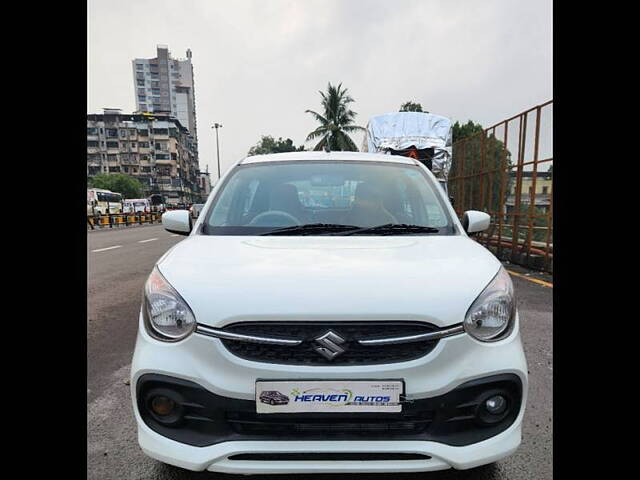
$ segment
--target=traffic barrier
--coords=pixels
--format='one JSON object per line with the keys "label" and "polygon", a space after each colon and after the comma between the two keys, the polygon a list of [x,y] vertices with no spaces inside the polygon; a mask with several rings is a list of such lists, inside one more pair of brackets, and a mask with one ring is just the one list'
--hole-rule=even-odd
{"label": "traffic barrier", "polygon": [[135,213],[126,213],[87,215],[87,227],[93,230],[97,227],[102,228],[118,228],[127,226],[160,223],[162,214],[154,212],[148,213],[139,212]]}

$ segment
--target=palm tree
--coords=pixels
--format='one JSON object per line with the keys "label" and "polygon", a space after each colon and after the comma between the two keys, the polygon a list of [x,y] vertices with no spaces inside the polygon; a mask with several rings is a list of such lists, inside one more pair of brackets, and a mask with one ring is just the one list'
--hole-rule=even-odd
{"label": "palm tree", "polygon": [[314,148],[315,151],[322,150],[327,144],[331,150],[352,151],[358,151],[357,147],[351,138],[349,137],[348,132],[364,131],[364,128],[353,124],[357,113],[348,108],[348,104],[354,102],[353,98],[347,95],[347,89],[342,89],[341,82],[337,87],[332,86],[329,81],[327,93],[320,91],[322,98],[322,106],[324,110],[324,116],[312,110],[307,110],[304,112],[312,114],[321,125],[309,134],[306,141],[321,137],[320,141]]}

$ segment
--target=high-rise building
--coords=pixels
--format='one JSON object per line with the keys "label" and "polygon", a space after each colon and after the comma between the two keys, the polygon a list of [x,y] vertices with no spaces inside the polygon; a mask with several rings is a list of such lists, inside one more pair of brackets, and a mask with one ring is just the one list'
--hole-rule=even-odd
{"label": "high-rise building", "polygon": [[176,118],[185,126],[197,141],[196,111],[195,106],[194,80],[191,49],[186,50],[186,59],[172,59],[167,45],[157,45],[157,57],[148,59],[137,58],[132,61],[136,104],[138,112],[166,113]]}

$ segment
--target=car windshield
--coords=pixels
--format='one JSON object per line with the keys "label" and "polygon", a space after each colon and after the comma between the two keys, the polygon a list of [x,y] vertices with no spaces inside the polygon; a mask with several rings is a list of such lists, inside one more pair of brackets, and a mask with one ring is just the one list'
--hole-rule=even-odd
{"label": "car windshield", "polygon": [[[275,162],[240,165],[229,175],[217,194],[204,222],[202,233],[212,235],[260,235],[288,227],[287,234],[295,235],[302,231],[309,232],[313,226],[313,234],[326,234],[329,226],[333,228],[331,234],[339,234],[342,226],[352,229],[385,225],[407,225],[433,228],[418,230],[413,234],[454,234],[453,224],[444,205],[440,186],[418,166],[408,164],[362,161],[296,161],[290,162]],[[374,230],[371,235],[390,233]]]}

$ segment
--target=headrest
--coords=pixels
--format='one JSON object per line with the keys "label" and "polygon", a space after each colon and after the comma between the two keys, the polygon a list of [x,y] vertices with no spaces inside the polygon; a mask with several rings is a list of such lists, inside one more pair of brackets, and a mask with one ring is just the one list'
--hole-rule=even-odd
{"label": "headrest", "polygon": [[365,183],[359,183],[356,188],[355,193],[355,202],[357,203],[361,202],[378,203],[381,201],[380,195],[377,191],[371,184]]}
{"label": "headrest", "polygon": [[278,184],[271,192],[270,198],[271,200],[271,209],[278,210],[295,207],[300,205],[299,197],[297,188],[293,185],[289,184]]}

